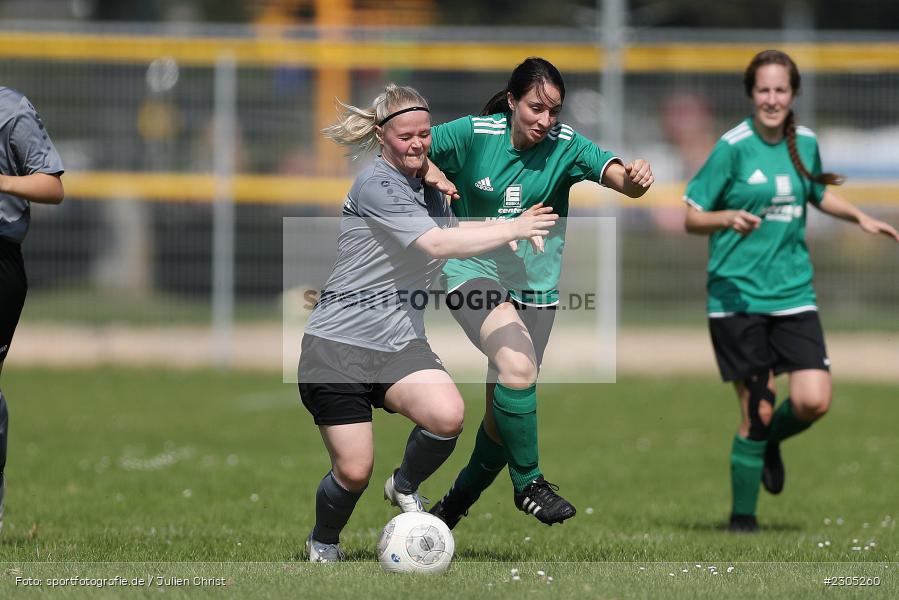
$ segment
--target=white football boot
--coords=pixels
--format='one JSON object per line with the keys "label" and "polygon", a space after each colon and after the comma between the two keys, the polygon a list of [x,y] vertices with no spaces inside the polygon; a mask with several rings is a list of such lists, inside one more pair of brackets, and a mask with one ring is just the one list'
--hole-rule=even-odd
{"label": "white football boot", "polygon": [[394,484],[394,477],[392,474],[384,484],[384,498],[394,506],[399,507],[402,512],[424,512],[423,502],[430,502],[427,498],[423,498],[416,492],[409,494],[402,493],[396,490]]}

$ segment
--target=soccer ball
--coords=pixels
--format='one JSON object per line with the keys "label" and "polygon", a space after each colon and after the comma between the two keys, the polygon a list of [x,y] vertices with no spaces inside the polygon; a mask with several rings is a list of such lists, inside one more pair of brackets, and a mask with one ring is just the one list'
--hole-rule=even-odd
{"label": "soccer ball", "polygon": [[383,530],[378,546],[378,555],[381,566],[387,573],[409,572],[433,574],[444,573],[449,567],[454,553],[455,543],[451,532],[442,520],[426,512],[409,512],[400,514],[389,521]]}

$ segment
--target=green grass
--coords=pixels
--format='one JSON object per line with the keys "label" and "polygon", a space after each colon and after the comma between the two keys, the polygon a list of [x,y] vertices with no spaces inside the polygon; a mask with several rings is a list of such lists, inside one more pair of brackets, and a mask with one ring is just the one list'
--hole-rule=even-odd
{"label": "green grass", "polygon": [[[90,326],[121,324],[138,327],[155,327],[161,324],[172,325],[207,325],[212,318],[211,298],[207,294],[191,297],[161,293],[132,295],[126,294],[104,293],[82,288],[71,288],[50,292],[42,290],[30,294],[22,317],[33,322],[55,323],[59,322]],[[234,309],[234,320],[245,323],[277,321],[281,315],[281,307],[278,298],[252,301],[244,300],[236,303]]]}
{"label": "green grass", "polygon": [[[191,297],[174,294],[159,293],[135,295],[104,293],[82,287],[31,291],[22,318],[32,323],[65,323],[85,326],[100,326],[118,324],[136,327],[157,327],[161,325],[207,325],[212,319],[210,297],[201,295]],[[676,300],[668,293],[654,302],[644,300],[645,294],[624,290],[625,294],[619,301],[620,327],[707,327],[704,296],[686,300]],[[823,324],[828,332],[899,332],[899,314],[886,302],[880,303],[838,304],[825,301],[821,304]],[[275,323],[283,316],[279,297],[253,300],[238,299],[234,307],[234,319],[239,324]],[[587,325],[594,325],[598,317],[596,311],[581,308],[566,315],[568,324],[578,320]],[[447,310],[442,306],[428,314],[428,325],[453,321]],[[563,290],[563,297],[567,302],[569,292]]]}
{"label": "green grass", "polygon": [[[28,371],[8,365],[2,379],[12,418],[5,527],[0,542],[0,595],[16,589],[15,576],[45,579],[37,591],[48,593],[48,577],[218,577],[224,577],[234,597],[340,597],[373,598],[522,597],[584,598],[641,597],[818,597],[826,576],[880,576],[880,586],[829,589],[840,596],[895,597],[899,592],[899,482],[896,387],[837,381],[833,411],[813,429],[783,446],[789,481],[782,497],[761,496],[759,517],[765,531],[746,537],[725,533],[729,494],[727,453],[738,413],[731,390],[713,378],[627,379],[612,385],[578,386],[549,385],[541,387],[541,463],[545,472],[580,509],[574,521],[550,529],[513,509],[510,482],[503,474],[456,530],[457,560],[445,578],[393,577],[382,574],[374,560],[379,530],[395,512],[380,497],[380,486],[399,459],[410,424],[402,417],[376,413],[376,473],[341,540],[351,562],[340,565],[305,565],[298,555],[313,522],[314,488],[329,466],[317,431],[297,399],[296,386],[281,384],[277,375],[136,370]],[[481,410],[480,386],[463,386],[469,406],[466,429],[455,456],[421,489],[437,500],[466,459]],[[64,587],[52,595],[96,595],[94,588]],[[199,587],[165,587],[167,593],[196,595]],[[555,578],[551,584],[536,575],[538,569]],[[511,568],[519,568],[521,581],[511,581]]]}

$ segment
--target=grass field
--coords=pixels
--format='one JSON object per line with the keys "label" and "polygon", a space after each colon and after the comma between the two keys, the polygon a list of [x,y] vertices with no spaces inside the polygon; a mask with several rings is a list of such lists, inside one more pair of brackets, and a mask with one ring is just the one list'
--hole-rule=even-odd
{"label": "grass field", "polygon": [[[119,325],[150,328],[175,325],[208,325],[212,317],[209,299],[206,294],[191,298],[182,295],[158,293],[150,296],[119,296],[82,287],[41,290],[29,297],[22,319],[35,323],[57,323],[99,326]],[[704,297],[682,299],[674,304],[667,289],[656,303],[646,301],[640,293],[634,292],[622,299],[619,306],[622,327],[666,326],[697,327],[705,329]],[[822,316],[827,332],[899,332],[899,315],[887,300],[877,304],[839,304],[825,297],[822,303]],[[254,300],[238,300],[234,306],[237,324],[269,323],[283,312],[279,297]],[[428,324],[447,316],[444,309],[443,314],[433,310],[428,316]],[[578,314],[588,323],[595,323],[595,314],[589,311],[582,311]]]}
{"label": "grass field", "polygon": [[[51,590],[50,578],[143,577],[147,594],[196,595],[202,583],[192,577],[213,579],[202,591],[236,597],[474,598],[787,597],[896,597],[899,593],[899,449],[897,387],[837,381],[832,413],[815,428],[783,446],[789,481],[782,497],[761,496],[759,516],[764,532],[738,537],[724,531],[729,499],[727,455],[737,412],[731,391],[712,377],[695,379],[623,380],[613,385],[541,387],[541,460],[544,471],[580,509],[576,519],[550,529],[513,509],[509,479],[503,474],[456,530],[457,558],[448,576],[433,578],[386,576],[376,566],[375,547],[381,527],[396,511],[381,500],[380,486],[400,457],[410,424],[401,417],[376,414],[376,472],[342,538],[351,562],[339,565],[306,565],[298,554],[312,525],[314,488],[328,467],[318,433],[298,401],[294,387],[280,383],[278,375],[103,369],[71,372],[24,370],[8,365],[2,377],[12,419],[5,527],[0,542],[0,596],[23,589],[22,577],[42,579],[31,591],[67,596],[117,595],[122,590],[70,584]],[[468,456],[481,407],[479,386],[464,386],[469,405],[467,427],[456,454],[421,490],[436,501]],[[879,586],[824,588],[824,577],[878,577]],[[156,576],[187,579],[188,586],[155,580]]]}

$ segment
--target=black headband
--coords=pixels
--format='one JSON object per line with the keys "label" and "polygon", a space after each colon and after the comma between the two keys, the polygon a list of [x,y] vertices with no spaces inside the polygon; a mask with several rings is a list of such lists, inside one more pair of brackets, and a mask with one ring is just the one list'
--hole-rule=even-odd
{"label": "black headband", "polygon": [[417,111],[421,111],[430,112],[428,108],[423,106],[413,106],[392,113],[388,115],[377,124],[382,127],[386,122],[399,115],[410,112]]}

